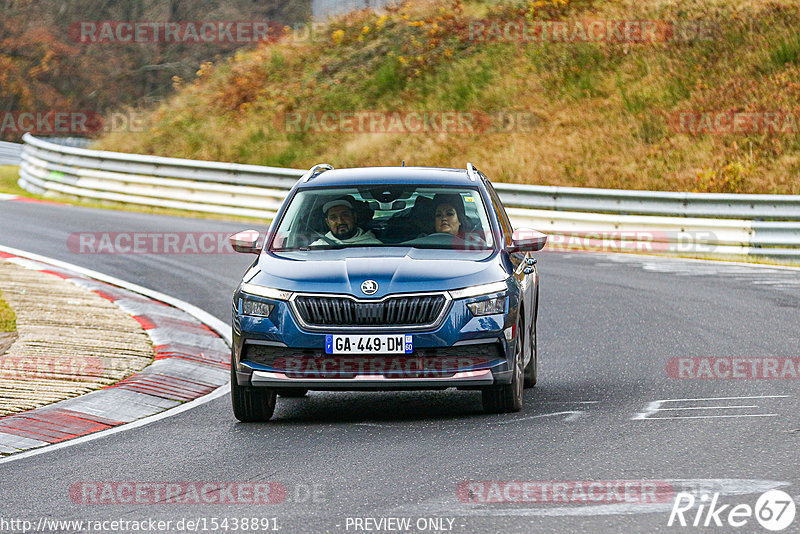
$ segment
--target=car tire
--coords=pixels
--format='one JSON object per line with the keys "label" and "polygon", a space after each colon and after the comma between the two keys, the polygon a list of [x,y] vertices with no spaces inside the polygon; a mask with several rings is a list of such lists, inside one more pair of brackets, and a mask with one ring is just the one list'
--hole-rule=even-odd
{"label": "car tire", "polygon": [[482,400],[483,408],[486,413],[511,413],[520,411],[523,404],[523,384],[524,380],[523,357],[524,330],[520,328],[523,316],[519,313],[515,329],[518,338],[515,342],[511,384],[489,387],[482,389]]}
{"label": "car tire", "polygon": [[238,385],[235,370],[235,366],[232,361],[231,370],[231,397],[234,414],[237,419],[242,422],[266,422],[272,417],[275,408],[277,395],[275,390],[267,389],[256,389]]}
{"label": "car tire", "polygon": [[533,327],[533,333],[531,345],[532,356],[525,368],[524,381],[524,388],[531,388],[536,385],[538,376],[538,356],[536,323],[534,320]]}
{"label": "car tire", "polygon": [[308,393],[308,389],[300,388],[286,388],[284,389],[280,389],[276,390],[278,395],[282,397],[291,398],[299,398],[304,397]]}

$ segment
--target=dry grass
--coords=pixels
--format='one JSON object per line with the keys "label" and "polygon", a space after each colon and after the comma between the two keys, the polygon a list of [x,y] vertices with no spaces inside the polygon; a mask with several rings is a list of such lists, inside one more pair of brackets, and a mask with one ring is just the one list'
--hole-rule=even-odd
{"label": "dry grass", "polygon": [[0,332],[4,333],[16,331],[16,317],[15,313],[6,302],[6,301],[2,299],[2,292],[0,292]]}
{"label": "dry grass", "polygon": [[19,176],[19,166],[4,165],[0,165],[0,192],[8,194],[31,196],[28,192],[21,188],[17,183]]}
{"label": "dry grass", "polygon": [[[478,16],[517,21],[519,14],[501,10],[502,3],[475,0],[462,6],[445,0],[412,3],[388,13],[382,24],[373,12],[354,13],[333,23],[324,39],[310,43],[282,42],[237,55],[232,61],[204,67],[203,75],[150,116],[148,130],[137,134],[117,134],[100,140],[99,147],[114,150],[303,168],[325,160],[338,167],[407,164],[461,167],[472,160],[495,181],[612,188],[722,192],[800,194],[800,135],[770,133],[694,135],[675,131],[667,121],[668,114],[686,110],[800,113],[800,7],[793,1],[676,0],[612,1],[590,0],[546,1],[530,15],[543,20],[587,18],[686,21],[701,19],[713,29],[713,39],[684,43],[627,44],[611,43],[475,43],[463,39],[463,24]],[[524,111],[537,118],[532,130],[485,134],[287,133],[281,129],[280,112],[322,110],[393,110]],[[333,38],[335,30],[343,32],[340,45]],[[532,4],[520,3],[520,8],[530,10]]]}

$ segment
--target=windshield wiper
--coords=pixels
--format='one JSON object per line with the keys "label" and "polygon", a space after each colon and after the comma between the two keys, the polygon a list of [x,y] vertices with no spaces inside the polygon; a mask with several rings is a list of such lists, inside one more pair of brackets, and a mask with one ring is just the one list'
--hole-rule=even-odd
{"label": "windshield wiper", "polygon": [[325,244],[327,245],[323,245],[311,247],[307,246],[290,249],[283,249],[283,251],[300,251],[325,250],[339,250],[347,247],[347,245],[339,244],[335,245],[331,245]]}

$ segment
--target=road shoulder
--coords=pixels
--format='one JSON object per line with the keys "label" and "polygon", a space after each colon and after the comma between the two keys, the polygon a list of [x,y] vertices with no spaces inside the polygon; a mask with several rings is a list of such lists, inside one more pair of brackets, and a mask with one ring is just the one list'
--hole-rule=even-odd
{"label": "road shoulder", "polygon": [[[24,411],[0,418],[0,457],[87,435],[157,414],[208,394],[228,382],[228,344],[205,324],[182,309],[60,266],[50,265],[1,251],[0,284],[18,315],[19,339],[2,359],[7,362],[37,362],[42,365],[7,365],[0,374],[0,391],[17,391],[9,404]],[[41,340],[42,331],[47,331],[47,340]],[[1,415],[9,414],[0,403]],[[9,371],[16,374],[11,377],[2,377]]]}

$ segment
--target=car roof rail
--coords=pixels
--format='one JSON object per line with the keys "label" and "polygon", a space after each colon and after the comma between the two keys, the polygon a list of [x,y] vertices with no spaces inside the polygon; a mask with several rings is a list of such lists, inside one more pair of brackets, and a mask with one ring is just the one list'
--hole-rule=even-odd
{"label": "car roof rail", "polygon": [[301,182],[307,182],[311,180],[321,173],[327,170],[332,170],[335,168],[331,165],[326,163],[317,164],[310,168],[301,178]]}
{"label": "car roof rail", "polygon": [[466,168],[468,176],[471,182],[472,181],[476,181],[477,171],[477,169],[469,162],[467,162]]}

